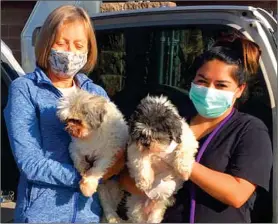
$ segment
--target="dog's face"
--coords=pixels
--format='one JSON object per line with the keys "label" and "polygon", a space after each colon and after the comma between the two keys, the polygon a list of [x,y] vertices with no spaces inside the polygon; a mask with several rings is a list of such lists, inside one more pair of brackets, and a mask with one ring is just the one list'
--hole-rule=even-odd
{"label": "dog's face", "polygon": [[65,130],[72,136],[76,138],[85,138],[92,134],[100,127],[103,121],[104,117],[106,113],[106,109],[105,107],[107,100],[103,97],[91,94],[87,92],[82,90],[78,90],[77,92],[70,95],[66,97],[61,98],[58,104],[57,114],[60,120],[66,124]]}
{"label": "dog's face", "polygon": [[181,117],[179,115],[174,105],[165,97],[154,97],[148,96],[143,99],[139,105],[138,105],[129,122],[129,128],[131,140],[132,142],[136,142],[139,150],[143,152],[155,152],[166,151],[169,147],[173,146],[173,143],[177,144],[181,143],[182,127]]}

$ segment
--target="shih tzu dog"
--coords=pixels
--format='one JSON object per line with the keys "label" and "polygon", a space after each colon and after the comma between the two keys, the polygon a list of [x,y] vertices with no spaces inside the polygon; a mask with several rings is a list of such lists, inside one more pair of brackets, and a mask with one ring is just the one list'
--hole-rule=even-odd
{"label": "shih tzu dog", "polygon": [[[158,97],[146,96],[137,107],[129,121],[129,132],[130,138],[127,150],[127,165],[130,174],[135,180],[136,186],[146,194],[144,195],[134,195],[128,196],[126,202],[128,222],[139,223],[159,223],[162,221],[166,208],[174,203],[174,199],[173,195],[181,188],[185,180],[181,178],[180,173],[189,178],[194,161],[198,146],[198,142],[189,126],[183,118],[181,118],[175,106],[165,97]],[[110,220],[119,220],[113,210],[117,206],[106,204],[104,209],[109,216],[114,218]],[[164,163],[171,164],[170,166],[163,166]],[[120,201],[118,198],[110,201]],[[114,185],[115,189],[118,186]]]}
{"label": "shih tzu dog", "polygon": [[[135,178],[136,186],[144,192],[146,196],[131,195],[127,200],[127,215],[131,222],[142,223],[159,223],[162,221],[166,208],[174,203],[174,195],[182,186],[184,179],[181,178],[180,173],[189,178],[194,161],[198,146],[198,142],[189,126],[183,118],[181,118],[175,106],[164,96],[157,97],[147,96],[140,103],[131,117],[129,124],[130,141],[127,148],[128,158],[127,164],[131,177]],[[162,161],[172,165],[173,168],[162,166]],[[148,212],[148,206],[152,207]]]}
{"label": "shih tzu dog", "polygon": [[90,197],[97,189],[100,180],[106,172],[109,167],[113,164],[116,154],[125,148],[128,140],[128,127],[121,112],[118,109],[115,104],[103,97],[89,93],[79,89],[72,94],[65,97],[62,97],[58,104],[57,114],[61,121],[66,123],[65,130],[73,137],[69,147],[70,155],[76,168],[80,173],[82,177],[80,184],[80,189],[84,196]]}

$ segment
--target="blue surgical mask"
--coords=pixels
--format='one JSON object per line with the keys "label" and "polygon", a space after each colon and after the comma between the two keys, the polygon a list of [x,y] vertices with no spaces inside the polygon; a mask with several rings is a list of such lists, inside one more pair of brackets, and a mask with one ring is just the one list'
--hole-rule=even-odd
{"label": "blue surgical mask", "polygon": [[204,117],[207,118],[215,118],[219,117],[225,113],[233,104],[234,95],[235,93],[231,91],[217,90],[219,89],[205,87],[203,86],[192,83],[191,86],[190,93],[189,91],[189,96],[199,114]]}

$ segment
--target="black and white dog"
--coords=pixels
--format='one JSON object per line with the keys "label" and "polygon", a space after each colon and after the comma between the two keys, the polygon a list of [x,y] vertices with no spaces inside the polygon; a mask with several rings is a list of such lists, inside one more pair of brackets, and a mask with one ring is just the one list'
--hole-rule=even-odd
{"label": "black and white dog", "polygon": [[[181,118],[175,106],[165,96],[156,97],[148,96],[143,99],[134,112],[129,121],[129,134],[130,138],[127,151],[128,157],[127,165],[130,174],[135,180],[136,186],[147,195],[132,195],[127,198],[127,210],[128,222],[139,223],[159,223],[162,221],[166,208],[171,205],[174,201],[173,195],[181,188],[184,181],[178,173],[183,173],[183,176],[190,176],[192,165],[195,160],[195,156],[198,147],[198,143],[192,131],[189,126],[183,118]],[[166,166],[162,166],[162,163],[172,164],[173,169]],[[110,210],[104,207],[105,212]],[[116,218],[110,220],[119,220]]]}

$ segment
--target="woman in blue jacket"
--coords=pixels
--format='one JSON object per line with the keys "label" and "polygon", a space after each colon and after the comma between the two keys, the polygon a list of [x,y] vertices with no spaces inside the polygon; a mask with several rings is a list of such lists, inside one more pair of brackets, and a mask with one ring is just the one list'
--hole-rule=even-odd
{"label": "woman in blue jacket", "polygon": [[97,58],[97,48],[95,36],[89,17],[83,9],[78,7],[69,5],[57,8],[49,15],[41,29],[35,48],[36,61],[37,65],[35,71],[17,79],[11,84],[7,106],[4,113],[11,146],[15,160],[20,171],[20,179],[18,189],[18,195],[14,222],[21,222],[100,222],[101,208],[97,193],[90,198],[84,197],[79,190],[80,176],[74,167],[68,151],[68,146],[71,140],[63,125],[56,116],[56,106],[60,97],[80,88],[92,93],[107,97],[106,92],[99,86],[95,84],[84,74],[93,69]]}

